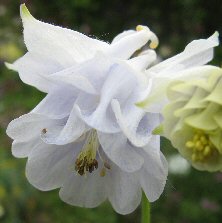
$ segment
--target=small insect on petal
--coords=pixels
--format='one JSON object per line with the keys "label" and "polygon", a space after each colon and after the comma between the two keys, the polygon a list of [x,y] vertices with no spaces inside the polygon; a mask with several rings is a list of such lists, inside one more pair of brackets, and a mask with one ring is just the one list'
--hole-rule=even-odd
{"label": "small insect on petal", "polygon": [[45,134],[47,133],[47,129],[45,127],[43,130],[42,128],[42,133]]}

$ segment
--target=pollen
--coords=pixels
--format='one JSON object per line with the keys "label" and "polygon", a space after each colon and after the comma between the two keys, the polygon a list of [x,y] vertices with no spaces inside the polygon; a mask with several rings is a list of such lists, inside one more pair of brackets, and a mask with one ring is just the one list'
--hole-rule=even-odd
{"label": "pollen", "polygon": [[136,27],[136,31],[140,31],[144,30],[144,26],[141,25],[137,25]]}
{"label": "pollen", "polygon": [[150,44],[150,48],[152,49],[156,49],[158,46],[159,45],[158,40],[152,40]]}
{"label": "pollen", "polygon": [[192,139],[193,140],[190,140],[185,143],[186,148],[190,150],[191,152],[191,158],[193,162],[201,162],[203,163],[208,161],[209,159],[218,154],[218,152],[216,148],[212,143],[209,138],[209,135],[206,133],[200,130],[196,130],[196,131]]}

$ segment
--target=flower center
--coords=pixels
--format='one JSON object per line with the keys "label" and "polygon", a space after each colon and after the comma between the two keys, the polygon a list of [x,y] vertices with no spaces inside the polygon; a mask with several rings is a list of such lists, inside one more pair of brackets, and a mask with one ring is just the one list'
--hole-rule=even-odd
{"label": "flower center", "polygon": [[92,173],[94,170],[98,168],[98,162],[96,159],[96,153],[98,149],[99,145],[97,134],[95,130],[91,130],[87,138],[82,150],[79,154],[76,160],[75,165],[75,169],[81,176],[85,174],[88,172]]}
{"label": "flower center", "polygon": [[88,173],[92,173],[94,170],[98,169],[98,162],[96,157],[98,152],[99,157],[103,163],[104,167],[102,169],[100,173],[100,176],[103,177],[106,175],[106,169],[111,169],[110,165],[102,158],[99,152],[99,141],[98,139],[96,130],[92,130],[89,132],[84,145],[75,162],[75,169],[79,175],[84,176],[82,175],[86,175],[87,171]]}
{"label": "flower center", "polygon": [[205,162],[211,158],[216,155],[218,155],[218,152],[216,148],[212,143],[209,138],[209,135],[200,130],[197,130],[193,137],[193,139],[186,142],[185,146],[189,149],[190,149],[192,154],[191,157],[192,161],[195,162]]}

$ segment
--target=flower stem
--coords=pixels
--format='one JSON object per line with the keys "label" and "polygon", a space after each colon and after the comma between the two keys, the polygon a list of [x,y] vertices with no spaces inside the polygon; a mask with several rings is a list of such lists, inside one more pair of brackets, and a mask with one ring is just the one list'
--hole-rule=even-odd
{"label": "flower stem", "polygon": [[141,216],[142,214],[141,219],[141,223],[150,223],[151,221],[150,207],[150,203],[147,198],[145,194],[146,193],[143,193],[142,200],[142,209],[141,213],[142,211]]}

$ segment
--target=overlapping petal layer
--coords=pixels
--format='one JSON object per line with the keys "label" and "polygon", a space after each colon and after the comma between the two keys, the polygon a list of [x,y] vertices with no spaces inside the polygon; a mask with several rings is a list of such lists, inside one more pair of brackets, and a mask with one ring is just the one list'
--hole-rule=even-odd
{"label": "overlapping petal layer", "polygon": [[41,22],[32,17],[24,5],[21,5],[21,12],[24,28],[24,38],[28,53],[8,67],[18,71],[23,82],[36,87],[40,90],[49,93],[30,113],[12,121],[8,126],[7,133],[14,140],[12,148],[13,154],[18,157],[28,157],[26,172],[27,177],[31,184],[42,190],[49,190],[60,188],[60,198],[69,204],[87,207],[95,207],[108,198],[117,212],[124,214],[131,212],[139,205],[141,198],[141,189],[145,190],[148,197],[152,202],[162,194],[167,175],[167,168],[164,160],[160,160],[159,139],[154,147],[148,145],[153,139],[152,130],[159,121],[159,115],[147,114],[134,104],[150,89],[149,81],[143,72],[155,59],[157,54],[152,50],[147,50],[136,56],[131,56],[151,39],[151,43],[157,39],[149,29],[140,27],[140,31],[128,31],[121,34],[110,44],[88,37],[80,33]]}
{"label": "overlapping petal layer", "polygon": [[[124,32],[117,36],[111,44],[95,39],[90,38],[80,33],[41,22],[32,17],[26,7],[21,5],[21,15],[24,27],[24,39],[28,50],[27,54],[8,67],[17,71],[22,81],[47,93],[46,97],[29,113],[11,122],[6,133],[14,140],[12,150],[14,155],[18,157],[28,157],[26,172],[27,177],[34,186],[42,190],[51,190],[60,187],[60,197],[67,203],[84,207],[95,207],[108,198],[116,211],[122,214],[130,213],[139,205],[141,198],[141,190],[143,190],[150,201],[157,200],[163,191],[167,176],[167,164],[160,150],[160,141],[159,137],[152,135],[152,131],[160,122],[160,117],[156,109],[152,109],[148,113],[136,106],[137,102],[142,100],[148,94],[152,96],[158,87],[156,80],[165,81],[171,73],[173,78],[177,76],[184,78],[184,74],[175,74],[182,70],[205,63],[212,57],[212,48],[217,45],[217,38],[213,36],[207,40],[202,40],[189,44],[184,52],[177,56],[148,69],[156,58],[156,54],[154,50],[158,43],[157,37],[147,27],[139,26],[134,30]],[[142,48],[150,41],[150,49],[143,51]],[[204,53],[204,57],[200,60],[199,55]]]}

